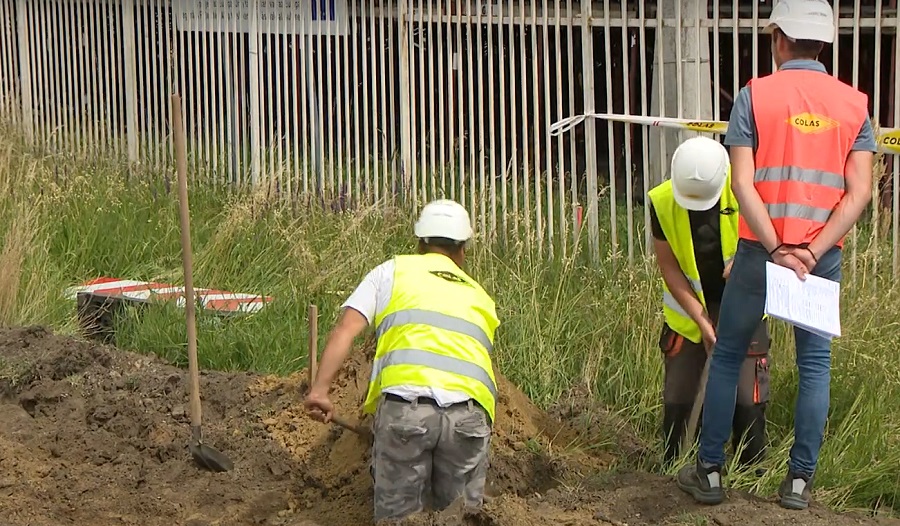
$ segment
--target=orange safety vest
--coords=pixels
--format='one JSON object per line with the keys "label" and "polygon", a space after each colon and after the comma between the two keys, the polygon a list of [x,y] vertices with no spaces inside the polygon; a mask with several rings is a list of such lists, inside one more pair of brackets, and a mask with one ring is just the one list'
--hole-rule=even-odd
{"label": "orange safety vest", "polygon": [[[868,96],[825,72],[791,69],[778,71],[765,77],[753,79],[748,83],[757,133],[754,185],[766,207],[777,234],[783,243],[795,245],[811,242],[822,229],[845,192],[844,169],[848,155],[868,114]],[[739,237],[759,241],[742,216],[739,222]]]}

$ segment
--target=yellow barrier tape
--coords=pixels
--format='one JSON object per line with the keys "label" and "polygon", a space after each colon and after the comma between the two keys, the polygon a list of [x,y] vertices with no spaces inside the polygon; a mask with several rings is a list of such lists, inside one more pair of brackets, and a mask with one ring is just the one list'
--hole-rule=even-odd
{"label": "yellow barrier tape", "polygon": [[[727,121],[679,119],[680,118],[640,116],[634,115],[593,113],[593,114],[579,115],[565,118],[553,124],[548,131],[552,137],[567,132],[588,118],[595,118],[626,123],[687,130],[704,133],[714,133],[723,134],[727,132],[728,125]],[[880,151],[887,154],[900,155],[900,128],[881,128],[876,141]]]}

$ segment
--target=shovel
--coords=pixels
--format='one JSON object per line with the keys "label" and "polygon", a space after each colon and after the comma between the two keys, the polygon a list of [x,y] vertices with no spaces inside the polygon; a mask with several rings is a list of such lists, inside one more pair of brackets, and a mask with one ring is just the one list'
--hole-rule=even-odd
{"label": "shovel", "polygon": [[[317,349],[318,339],[317,328],[318,314],[316,305],[310,303],[309,308],[309,336],[308,383],[310,390],[316,375],[318,350]],[[353,424],[338,415],[333,414],[330,422],[350,431],[366,439],[371,439],[372,435],[370,430],[362,426]]]}
{"label": "shovel", "polygon": [[192,258],[187,187],[186,147],[180,96],[176,94],[171,97],[178,182],[182,255],[184,271],[184,291],[191,387],[190,398],[191,438],[189,449],[195,461],[201,466],[209,470],[217,472],[230,471],[233,467],[233,462],[222,453],[211,447],[203,444],[201,425],[201,407],[196,335],[194,292],[192,280]]}

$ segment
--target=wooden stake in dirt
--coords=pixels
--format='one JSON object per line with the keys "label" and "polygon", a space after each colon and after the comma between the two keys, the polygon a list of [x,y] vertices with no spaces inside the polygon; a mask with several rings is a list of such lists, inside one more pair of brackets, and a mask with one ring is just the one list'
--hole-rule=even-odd
{"label": "wooden stake in dirt", "polygon": [[308,383],[310,390],[316,377],[317,367],[317,345],[318,341],[317,326],[318,316],[316,304],[310,304],[308,310],[309,323],[308,364]]}
{"label": "wooden stake in dirt", "polygon": [[171,96],[176,160],[178,180],[179,209],[184,280],[184,291],[190,379],[190,397],[191,439],[189,448],[195,462],[208,469],[219,472],[233,470],[233,462],[222,453],[202,443],[200,386],[196,336],[195,306],[192,273],[192,258],[187,181],[186,140],[183,122],[181,98],[176,94]]}

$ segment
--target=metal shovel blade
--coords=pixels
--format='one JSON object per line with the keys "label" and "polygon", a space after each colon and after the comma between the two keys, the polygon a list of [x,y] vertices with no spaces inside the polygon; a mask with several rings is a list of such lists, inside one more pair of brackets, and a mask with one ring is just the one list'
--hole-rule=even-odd
{"label": "metal shovel blade", "polygon": [[207,469],[216,472],[223,472],[233,470],[233,462],[227,456],[215,449],[202,443],[192,443],[188,446],[194,459],[198,464]]}

